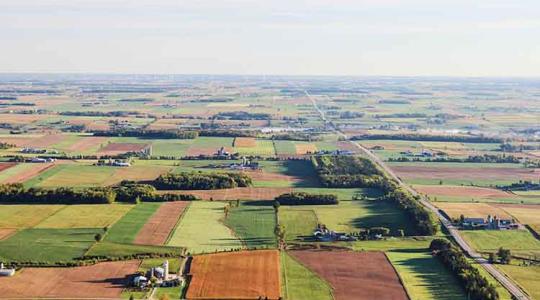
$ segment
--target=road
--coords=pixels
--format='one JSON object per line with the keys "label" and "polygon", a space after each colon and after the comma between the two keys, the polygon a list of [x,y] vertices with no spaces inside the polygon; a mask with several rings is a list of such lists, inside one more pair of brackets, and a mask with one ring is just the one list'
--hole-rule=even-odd
{"label": "road", "polygon": [[349,141],[355,146],[369,157],[373,161],[378,165],[392,178],[401,186],[408,191],[414,196],[420,196],[420,203],[433,212],[438,218],[442,224],[457,243],[467,255],[480,265],[490,274],[517,299],[524,300],[530,300],[529,296],[526,294],[504,274],[491,264],[478,253],[465,241],[456,227],[452,225],[450,221],[424,196],[415,191],[413,188],[406,184],[377,156],[368,149],[360,145],[349,140],[347,136],[326,119],[324,112],[320,109],[315,100],[307,91],[304,91],[306,95],[310,100],[324,122],[327,129],[331,129],[344,139]]}

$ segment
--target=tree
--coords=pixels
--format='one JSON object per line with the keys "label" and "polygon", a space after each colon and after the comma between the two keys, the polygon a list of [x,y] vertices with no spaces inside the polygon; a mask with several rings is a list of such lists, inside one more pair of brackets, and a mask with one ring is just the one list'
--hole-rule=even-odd
{"label": "tree", "polygon": [[109,228],[109,226],[105,226],[104,228],[103,226],[103,230],[106,234],[108,232]]}
{"label": "tree", "polygon": [[274,230],[274,233],[278,239],[278,242],[281,248],[282,244],[283,246],[285,242],[285,227],[282,225],[277,224]]}
{"label": "tree", "polygon": [[500,263],[505,264],[509,264],[511,260],[511,250],[509,249],[505,249],[501,247],[498,251],[497,253]]}
{"label": "tree", "polygon": [[94,239],[97,241],[95,242],[99,242],[102,241],[103,237],[102,234],[98,233],[94,236]]}
{"label": "tree", "polygon": [[442,239],[438,238],[431,241],[429,249],[432,251],[443,251],[447,250],[451,248],[451,246],[450,242],[444,239]]}
{"label": "tree", "polygon": [[488,262],[490,263],[494,263],[496,259],[495,254],[493,253],[489,253]]}
{"label": "tree", "polygon": [[168,300],[170,299],[168,295],[169,294],[162,294],[159,298],[159,300]]}
{"label": "tree", "polygon": [[276,215],[279,211],[280,203],[279,201],[274,201],[273,203],[273,207],[275,211]]}
{"label": "tree", "polygon": [[230,211],[230,204],[228,204],[224,206],[224,210],[225,218],[227,218]]}
{"label": "tree", "polygon": [[397,232],[396,236],[399,237],[404,237],[405,235],[404,230],[402,229],[398,229]]}
{"label": "tree", "polygon": [[133,295],[132,293],[129,298],[129,300],[135,300],[134,296]]}

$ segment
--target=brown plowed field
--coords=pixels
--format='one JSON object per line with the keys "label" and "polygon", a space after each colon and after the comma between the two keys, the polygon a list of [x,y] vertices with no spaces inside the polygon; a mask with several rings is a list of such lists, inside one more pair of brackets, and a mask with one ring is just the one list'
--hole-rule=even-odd
{"label": "brown plowed field", "polygon": [[390,299],[395,300],[408,299],[406,292],[400,281],[396,272],[384,253],[380,252],[327,251],[315,250],[303,250],[301,251],[291,251],[291,254],[304,265],[316,273],[333,287],[333,295],[336,300],[365,299]]}
{"label": "brown plowed field", "polygon": [[94,299],[101,298],[120,298],[121,292],[125,286],[126,276],[135,273],[140,265],[140,261],[127,261],[123,262],[107,262],[89,266],[70,268],[25,268],[12,277],[0,277],[0,298],[90,298]]}
{"label": "brown plowed field", "polygon": [[338,141],[337,143],[337,147],[341,150],[351,151],[351,152],[355,153],[359,153],[359,148],[354,145],[353,142],[343,141]]}
{"label": "brown plowed field", "polygon": [[487,218],[488,215],[495,216],[502,218],[511,218],[511,216],[505,211],[493,205],[484,203],[465,203],[443,202],[433,202],[438,208],[442,210],[452,218],[455,219],[459,219],[462,214],[466,217],[481,218]]}
{"label": "brown plowed field", "polygon": [[192,190],[178,191],[175,193],[186,194],[191,194],[196,196],[204,200],[210,200],[211,197],[214,200],[274,200],[274,198],[282,194],[286,193],[290,193],[294,190],[291,188],[284,188],[262,187],[258,188],[248,187],[243,187],[239,188],[228,189],[212,190]]}
{"label": "brown plowed field", "polygon": [[25,147],[42,148],[44,148],[49,147],[62,141],[66,138],[66,136],[59,134],[48,134],[50,135],[46,135],[33,139],[30,140],[24,144]]}
{"label": "brown plowed field", "polygon": [[496,189],[478,187],[462,186],[450,186],[424,185],[415,185],[414,187],[416,191],[424,194],[431,195],[458,196],[462,196],[471,198],[475,197],[488,198],[512,198],[516,195],[509,193]]}
{"label": "brown plowed field", "polygon": [[459,167],[444,167],[406,166],[393,166],[392,168],[397,174],[399,176],[406,179],[417,179],[428,178],[445,179],[486,180],[516,179],[529,180],[537,180],[540,175],[540,169],[518,168],[478,167],[479,168]]}
{"label": "brown plowed field", "polygon": [[84,137],[70,146],[67,150],[71,151],[82,152],[83,152],[91,148],[106,142],[109,139],[106,137]]}
{"label": "brown plowed field", "polygon": [[260,299],[279,299],[281,282],[279,251],[275,250],[261,250],[257,251],[247,251],[223,253],[195,256],[192,262],[190,271],[192,278],[187,293],[187,299]]}
{"label": "brown plowed field", "polygon": [[160,207],[144,225],[135,238],[135,244],[152,245],[162,245],[166,242],[167,238],[177,223],[179,218],[182,214],[189,203],[186,201],[179,201],[175,202],[167,202],[161,205]]}
{"label": "brown plowed field", "polygon": [[99,153],[103,155],[114,155],[121,154],[129,152],[138,152],[144,150],[144,149],[149,146],[147,144],[135,143],[110,143],[98,151],[100,152]]}
{"label": "brown plowed field", "polygon": [[55,166],[55,164],[53,163],[35,163],[33,167],[26,171],[27,172],[20,173],[10,177],[3,181],[3,183],[21,183],[32,178],[49,169]]}
{"label": "brown plowed field", "polygon": [[0,142],[16,145],[18,147],[22,147],[26,144],[30,142],[33,138],[31,137],[15,137],[9,136],[11,137],[2,137],[0,138]]}
{"label": "brown plowed field", "polygon": [[236,137],[233,143],[234,147],[256,147],[256,140],[255,138],[245,137]]}
{"label": "brown plowed field", "polygon": [[16,163],[11,162],[8,162],[4,163],[0,163],[0,172],[7,169],[12,167],[16,165]]}
{"label": "brown plowed field", "polygon": [[6,239],[16,232],[16,229],[14,228],[0,228],[0,240],[2,240]]}

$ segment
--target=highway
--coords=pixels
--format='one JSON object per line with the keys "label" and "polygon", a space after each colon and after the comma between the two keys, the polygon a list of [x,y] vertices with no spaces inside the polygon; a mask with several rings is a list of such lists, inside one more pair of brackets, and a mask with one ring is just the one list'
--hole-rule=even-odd
{"label": "highway", "polygon": [[347,136],[326,119],[324,112],[318,106],[315,99],[306,91],[303,91],[311,101],[314,107],[319,114],[327,129],[331,129],[344,139],[348,141],[364,153],[368,157],[378,165],[392,178],[401,186],[415,196],[419,196],[421,204],[433,212],[438,218],[442,224],[465,253],[481,266],[498,281],[501,285],[505,287],[515,299],[524,300],[530,300],[529,296],[524,292],[504,274],[492,265],[471,247],[462,237],[458,229],[433,205],[429,201],[425,196],[421,195],[408,185],[403,182],[381,159],[366,148],[357,143],[351,142]]}

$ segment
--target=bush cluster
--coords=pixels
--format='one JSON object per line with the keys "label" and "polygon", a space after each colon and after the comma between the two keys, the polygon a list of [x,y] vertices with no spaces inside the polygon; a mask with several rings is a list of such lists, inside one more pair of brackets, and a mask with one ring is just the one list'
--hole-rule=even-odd
{"label": "bush cluster", "polygon": [[275,198],[275,201],[279,202],[280,205],[329,205],[338,204],[339,202],[336,195],[330,194],[312,194],[301,192],[295,192],[291,193],[286,193],[279,196]]}

